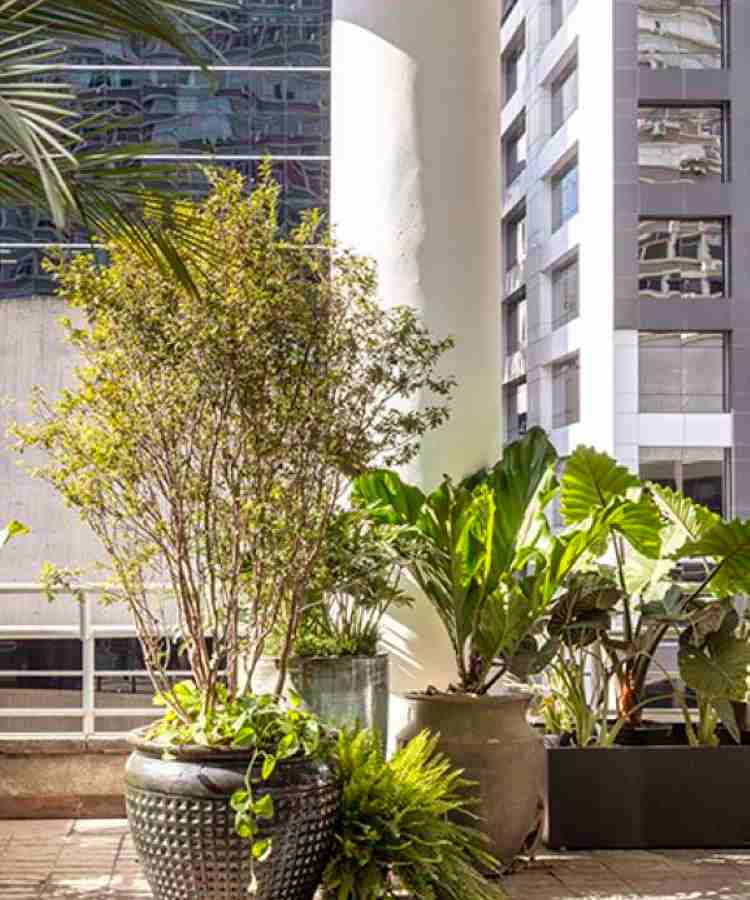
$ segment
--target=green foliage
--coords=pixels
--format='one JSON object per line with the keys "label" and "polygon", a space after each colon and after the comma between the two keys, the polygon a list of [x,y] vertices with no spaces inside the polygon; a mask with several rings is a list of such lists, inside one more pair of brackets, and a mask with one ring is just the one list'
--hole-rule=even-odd
{"label": "green foliage", "polygon": [[555,451],[543,431],[533,428],[522,440],[510,446],[494,468],[457,487],[448,477],[429,496],[402,481],[393,471],[368,473],[355,481],[354,498],[375,521],[403,528],[401,551],[405,565],[439,615],[451,640],[457,663],[458,690],[482,695],[507,671],[525,679],[549,663],[556,644],[539,638],[542,625],[565,581],[578,567],[589,564],[601,552],[608,528],[624,519],[624,504],[610,504],[581,527],[559,536],[552,535],[544,511],[557,490]]}
{"label": "green foliage", "polygon": [[4,546],[13,538],[17,536],[29,533],[29,528],[16,520],[11,520],[0,532],[0,549]]}
{"label": "green foliage", "polygon": [[326,533],[318,579],[308,599],[302,614],[294,651],[297,656],[374,656],[377,652],[382,620],[390,609],[411,604],[412,600],[399,586],[400,572],[396,551],[399,531],[387,525],[371,523],[362,511],[344,509],[332,520]]}
{"label": "green foliage", "polygon": [[[252,857],[260,861],[266,860],[272,849],[272,842],[263,828],[263,823],[274,819],[273,797],[262,791],[262,783],[270,779],[279,763],[296,756],[320,757],[330,752],[330,739],[317,717],[299,708],[299,700],[293,696],[290,707],[275,696],[246,694],[232,698],[224,685],[218,685],[212,705],[206,704],[206,698],[191,680],[176,683],[168,694],[156,695],[154,704],[168,707],[163,718],[148,728],[147,737],[164,747],[166,755],[175,748],[194,745],[248,751],[251,757],[245,779],[245,787],[232,794],[230,805],[235,814],[235,829],[240,836],[249,840]],[[185,716],[178,716],[173,710],[178,707],[185,712]]]}
{"label": "green foliage", "polygon": [[403,482],[394,472],[378,471],[357,478],[353,493],[354,501],[367,511],[375,523],[393,525],[403,529],[401,551],[404,563],[439,615],[450,638],[456,658],[460,690],[484,694],[496,676],[489,675],[500,657],[505,671],[544,613],[546,600],[539,571],[533,579],[526,571],[540,541],[549,536],[542,510],[549,501],[554,484],[555,451],[542,431],[534,428],[523,440],[508,448],[502,460],[470,489],[447,478],[429,496]]}
{"label": "green foliage", "polygon": [[400,889],[420,900],[497,900],[505,895],[499,884],[487,880],[478,870],[495,877],[501,873],[499,865],[486,850],[486,840],[472,821],[470,808],[465,796],[469,785],[436,750],[437,739],[424,732],[400,749],[390,761],[385,760],[378,738],[370,732],[343,731],[334,750],[344,786],[343,813],[332,858],[326,870],[323,885],[324,900],[377,900],[398,897]]}
{"label": "green foliage", "polygon": [[[19,448],[44,450],[45,462],[33,472],[48,481],[81,516],[100,540],[111,565],[112,591],[129,603],[150,670],[168,697],[162,650],[166,615],[159,601],[174,598],[179,614],[178,640],[186,645],[193,680],[210,706],[216,686],[224,679],[232,697],[243,692],[239,658],[247,659],[251,676],[267,637],[283,622],[279,692],[302,606],[318,576],[326,533],[353,476],[381,460],[397,466],[414,458],[423,433],[445,421],[452,381],[434,373],[451,340],[433,341],[410,308],[382,308],[373,264],[337,244],[313,212],[289,234],[278,223],[280,190],[267,163],[250,198],[238,173],[207,171],[214,189],[203,203],[182,203],[182,211],[222,249],[221,259],[207,272],[194,265],[189,241],[181,242],[198,293],[144,263],[126,239],[108,242],[109,265],[103,267],[85,253],[57,267],[61,292],[78,316],[64,322],[67,339],[81,358],[74,385],[55,400],[35,394],[35,422],[15,428]],[[425,391],[436,398],[434,405],[411,408]],[[167,580],[169,590],[160,598],[150,586]],[[176,715],[186,715],[175,700]]]}
{"label": "green foliage", "polygon": [[[45,208],[61,233],[72,224],[83,226],[96,237],[126,239],[145,265],[156,266],[194,290],[183,255],[178,250],[175,234],[192,243],[193,252],[213,263],[218,249],[176,212],[174,195],[164,189],[166,166],[146,160],[134,166],[131,160],[175,151],[168,144],[113,144],[111,132],[122,125],[121,117],[80,111],[61,58],[63,42],[78,37],[114,40],[131,38],[163,42],[177,49],[190,64],[203,67],[221,57],[202,36],[223,9],[237,9],[238,0],[4,0],[0,17],[0,150],[3,160],[0,197],[5,205]],[[84,149],[84,141],[96,136],[98,146]]]}
{"label": "green foliage", "polygon": [[680,675],[686,685],[696,692],[699,710],[699,725],[696,737],[699,743],[714,745],[718,742],[715,735],[715,727],[719,719],[739,744],[740,736],[731,701],[745,698],[750,670],[750,639],[746,629],[741,629],[738,615],[729,601],[707,602],[692,613],[688,625],[681,633],[678,660]]}

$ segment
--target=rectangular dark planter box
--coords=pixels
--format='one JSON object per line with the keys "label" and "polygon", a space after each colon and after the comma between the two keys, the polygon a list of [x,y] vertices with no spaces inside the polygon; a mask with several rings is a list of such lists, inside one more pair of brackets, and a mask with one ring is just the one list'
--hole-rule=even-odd
{"label": "rectangular dark planter box", "polygon": [[737,848],[750,846],[750,747],[724,746],[716,748],[694,748],[678,746],[645,746],[601,749],[547,748],[548,771],[546,841],[552,849],[677,848]]}

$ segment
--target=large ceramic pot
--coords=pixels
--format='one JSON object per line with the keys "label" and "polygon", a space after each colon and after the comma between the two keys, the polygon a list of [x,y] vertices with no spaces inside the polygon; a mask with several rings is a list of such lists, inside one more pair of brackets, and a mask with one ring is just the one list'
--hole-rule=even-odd
{"label": "large ceramic pot", "polygon": [[[325,722],[335,727],[354,726],[377,730],[385,746],[387,742],[389,689],[389,656],[385,653],[372,657],[294,657],[289,662],[287,685],[300,696],[305,707],[317,715]],[[260,693],[271,692],[275,689],[278,671],[278,661],[274,658],[265,658],[260,661],[253,682],[253,689]]]}
{"label": "large ceramic pot", "polygon": [[[234,832],[234,814],[229,805],[230,794],[243,786],[249,760],[248,753],[215,751],[197,747],[177,749],[177,759],[163,760],[163,749],[143,739],[143,729],[131,735],[130,742],[135,748],[126,765],[125,790],[127,813],[134,842],[155,900],[246,900],[251,879],[250,844]],[[280,763],[269,781],[257,783],[256,796],[272,795],[276,814],[263,835],[272,837],[272,851],[269,860],[254,867],[259,886],[255,897],[264,900],[312,900],[330,854],[341,797],[340,785],[326,763],[300,758]]]}
{"label": "large ceramic pot", "polygon": [[425,729],[440,735],[438,749],[448,757],[455,767],[464,770],[466,778],[477,783],[479,805],[475,810],[482,820],[482,829],[490,839],[492,850],[503,863],[510,864],[524,847],[531,834],[540,827],[543,813],[545,770],[545,751],[543,739],[526,721],[526,712],[532,697],[525,693],[516,692],[497,696],[479,697],[456,694],[409,694],[409,719],[406,728],[399,736],[399,743],[405,742]]}

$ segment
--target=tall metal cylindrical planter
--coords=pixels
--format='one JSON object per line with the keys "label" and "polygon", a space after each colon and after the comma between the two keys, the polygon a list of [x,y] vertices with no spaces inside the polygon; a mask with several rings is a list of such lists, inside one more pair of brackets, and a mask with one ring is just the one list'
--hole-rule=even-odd
{"label": "tall metal cylindrical planter", "polygon": [[[177,749],[178,759],[162,759],[163,748],[145,740],[139,731],[130,738],[135,748],[126,765],[125,794],[128,818],[134,842],[155,900],[246,900],[251,879],[250,842],[238,836],[234,829],[234,814],[228,803],[233,792],[243,786],[249,760],[248,753],[215,751],[197,747]],[[257,798],[269,793],[273,798],[275,815],[262,835],[272,837],[271,858],[255,867],[258,900],[313,900],[331,851],[341,796],[341,788],[327,763],[302,758],[281,762],[268,782],[258,782]]]}
{"label": "tall metal cylindrical planter", "polygon": [[[290,660],[286,687],[295,691],[301,698],[305,707],[320,717],[323,721],[336,727],[357,725],[364,728],[377,730],[385,746],[387,742],[389,690],[389,656],[384,653],[373,657],[296,657]],[[277,659],[265,658],[257,668],[252,689],[260,693],[273,691],[276,685]]]}
{"label": "tall metal cylindrical planter", "polygon": [[541,825],[544,799],[545,753],[543,738],[527,723],[526,712],[532,697],[524,693],[510,693],[502,696],[478,697],[459,694],[407,694],[410,704],[408,724],[399,736],[399,743],[404,743],[426,728],[440,736],[438,749],[448,757],[455,767],[463,770],[467,779],[476,782],[479,804],[475,811],[480,816],[482,829],[490,840],[492,851],[504,864],[510,864],[521,851],[530,833]]}

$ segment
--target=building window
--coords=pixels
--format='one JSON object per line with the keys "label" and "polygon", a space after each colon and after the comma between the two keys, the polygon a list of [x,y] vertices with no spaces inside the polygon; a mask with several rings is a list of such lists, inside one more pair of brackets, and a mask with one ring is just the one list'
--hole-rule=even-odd
{"label": "building window", "polygon": [[664,183],[699,182],[723,177],[723,148],[724,116],[722,107],[665,107],[643,106],[639,109],[638,128],[640,181],[646,183],[659,182]]}
{"label": "building window", "polygon": [[642,299],[673,300],[685,300],[707,298],[720,298],[726,296],[725,281],[725,223],[721,220],[650,220],[641,220],[639,227],[639,293]]}
{"label": "building window", "polygon": [[550,0],[550,34],[553,38],[562,26],[565,19],[570,13],[577,3],[577,0]]}
{"label": "building window", "polygon": [[644,332],[639,335],[639,408],[642,413],[720,413],[726,410],[726,339],[723,333],[658,333]]}
{"label": "building window", "polygon": [[511,127],[508,135],[504,140],[505,186],[510,186],[526,168],[527,162],[527,137],[525,115],[522,115],[519,122]]}
{"label": "building window", "polygon": [[552,84],[551,89],[551,130],[554,135],[577,108],[578,104],[578,73],[577,60],[574,60]]}
{"label": "building window", "polygon": [[709,508],[723,517],[728,511],[727,492],[728,452],[722,448],[652,448],[640,448],[640,474],[642,479],[671,489],[680,491],[693,500]]}
{"label": "building window", "polygon": [[509,443],[517,440],[525,434],[527,429],[528,403],[528,396],[527,383],[525,379],[506,386],[505,390],[506,396],[506,441]]}
{"label": "building window", "polygon": [[552,177],[552,232],[556,231],[578,212],[578,168],[577,159],[570,163],[558,174]]}
{"label": "building window", "polygon": [[506,224],[505,230],[506,238],[505,242],[506,260],[506,270],[510,270],[514,268],[522,265],[526,258],[527,250],[526,219],[525,210],[521,215],[511,218]]}
{"label": "building window", "polygon": [[639,65],[643,68],[713,69],[722,67],[724,54],[724,0],[671,0],[667,2],[651,0],[639,0]]}
{"label": "building window", "polygon": [[527,308],[526,299],[505,303],[505,319],[506,352],[509,357],[527,346]]}
{"label": "building window", "polygon": [[553,427],[558,428],[570,425],[580,420],[580,365],[578,355],[561,362],[552,365],[553,401]]}
{"label": "building window", "polygon": [[552,284],[552,323],[553,329],[559,328],[579,315],[579,263],[578,258],[553,271],[551,280]]}
{"label": "building window", "polygon": [[526,72],[526,56],[525,33],[522,27],[517,35],[513,38],[503,56],[503,80],[504,100],[505,104],[513,97],[523,84]]}

